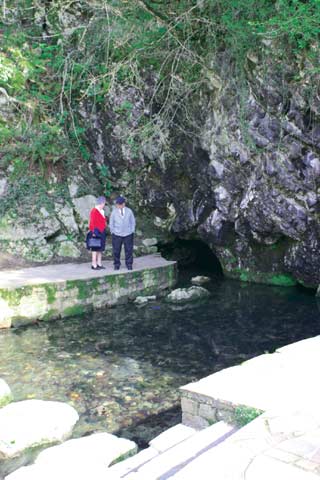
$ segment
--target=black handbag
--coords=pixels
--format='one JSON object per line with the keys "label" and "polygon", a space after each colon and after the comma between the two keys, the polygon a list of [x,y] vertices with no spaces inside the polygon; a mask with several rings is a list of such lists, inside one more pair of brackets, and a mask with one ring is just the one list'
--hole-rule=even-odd
{"label": "black handbag", "polygon": [[89,249],[94,248],[102,248],[102,238],[98,237],[90,237],[88,240],[88,247]]}

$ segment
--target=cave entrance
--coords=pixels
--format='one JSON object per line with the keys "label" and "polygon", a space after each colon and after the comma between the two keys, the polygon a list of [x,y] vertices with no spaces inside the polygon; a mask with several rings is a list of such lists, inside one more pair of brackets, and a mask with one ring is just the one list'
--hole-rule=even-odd
{"label": "cave entrance", "polygon": [[173,242],[159,245],[159,249],[161,253],[166,259],[177,261],[180,269],[185,269],[198,270],[202,272],[214,273],[216,275],[223,276],[223,271],[220,263],[217,257],[207,244],[198,239],[191,240],[179,239],[175,239]]}

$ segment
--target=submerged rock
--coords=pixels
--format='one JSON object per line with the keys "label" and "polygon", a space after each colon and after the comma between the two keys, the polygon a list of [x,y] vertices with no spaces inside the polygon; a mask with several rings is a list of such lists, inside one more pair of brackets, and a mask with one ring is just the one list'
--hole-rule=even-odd
{"label": "submerged rock", "polygon": [[199,286],[209,282],[212,280],[209,277],[205,276],[196,276],[191,279],[191,283],[195,285],[199,285]]}
{"label": "submerged rock", "polygon": [[11,402],[13,397],[9,386],[8,385],[4,380],[0,378],[0,408],[7,404]]}
{"label": "submerged rock", "polygon": [[64,403],[60,402],[33,400],[27,400],[10,404],[0,409],[0,477],[13,471],[19,466],[29,463],[36,451],[52,444],[66,440],[71,434],[74,426],[79,418],[78,414],[74,408]]}
{"label": "submerged rock", "polygon": [[109,479],[113,478],[109,473],[107,469],[109,465],[136,453],[137,449],[137,445],[132,441],[126,439],[120,438],[108,433],[98,433],[86,437],[70,440],[60,445],[46,449],[36,459],[35,464],[27,467],[21,468],[5,478],[8,480],[47,480],[68,479],[86,480],[93,477],[96,480]]}
{"label": "submerged rock", "polygon": [[139,296],[135,298],[134,303],[142,305],[141,304],[149,303],[147,302],[156,300],[156,296],[154,295],[150,295],[152,296]]}
{"label": "submerged rock", "polygon": [[185,302],[198,300],[210,296],[210,292],[202,287],[197,286],[193,286],[189,288],[181,288],[173,290],[167,297],[167,301],[174,303],[181,303]]}

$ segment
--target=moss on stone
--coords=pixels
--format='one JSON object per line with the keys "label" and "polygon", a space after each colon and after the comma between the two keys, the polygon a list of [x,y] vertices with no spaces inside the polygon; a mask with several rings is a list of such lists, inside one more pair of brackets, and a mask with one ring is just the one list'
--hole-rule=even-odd
{"label": "moss on stone", "polygon": [[35,287],[29,286],[24,286],[26,287],[22,287],[14,289],[5,289],[7,288],[0,289],[0,298],[1,298],[7,302],[9,306],[13,307],[15,306],[19,306],[23,297],[32,295],[33,289]]}
{"label": "moss on stone", "polygon": [[59,311],[56,309],[50,309],[46,314],[42,316],[41,320],[46,321],[50,321],[48,320],[59,318]]}
{"label": "moss on stone", "polygon": [[241,281],[246,282],[259,283],[272,285],[288,287],[297,285],[297,282],[292,275],[284,273],[272,274],[274,273],[266,272],[252,271],[248,269],[242,269],[238,268],[231,269],[226,272],[224,272],[228,277],[241,280]]}
{"label": "moss on stone", "polygon": [[8,393],[8,394],[1,397],[0,398],[0,408],[1,408],[13,401],[13,397],[12,393]]}
{"label": "moss on stone", "polygon": [[279,275],[275,275],[271,276],[270,281],[271,284],[281,286],[293,286],[297,284],[296,280],[290,275],[288,274],[277,274]]}
{"label": "moss on stone", "polygon": [[127,283],[126,276],[124,275],[118,275],[118,284],[120,288],[125,288],[127,287]]}
{"label": "moss on stone", "polygon": [[73,305],[75,306],[68,307],[63,310],[63,316],[67,317],[82,315],[86,313],[86,309],[81,305]]}
{"label": "moss on stone", "polygon": [[45,289],[47,296],[47,301],[49,304],[53,304],[55,302],[56,298],[57,286],[52,284],[44,284],[43,287]]}

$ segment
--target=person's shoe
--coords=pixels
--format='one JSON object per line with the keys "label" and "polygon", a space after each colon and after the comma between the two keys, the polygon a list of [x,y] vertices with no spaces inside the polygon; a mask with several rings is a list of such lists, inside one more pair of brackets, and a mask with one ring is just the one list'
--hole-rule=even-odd
{"label": "person's shoe", "polygon": [[92,264],[91,269],[96,270],[98,270],[99,269],[97,265],[95,268]]}
{"label": "person's shoe", "polygon": [[102,265],[97,265],[97,269],[101,270],[106,268]]}
{"label": "person's shoe", "polygon": [[116,267],[115,265],[114,270],[120,270],[120,267]]}
{"label": "person's shoe", "polygon": [[131,267],[127,267],[128,270],[130,271],[134,270],[133,269],[132,265]]}

